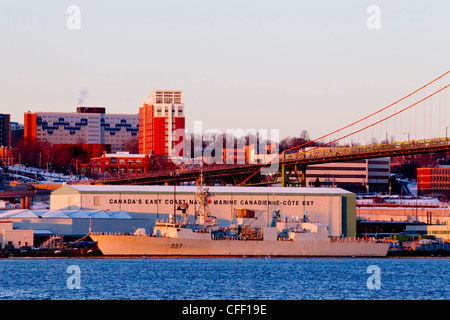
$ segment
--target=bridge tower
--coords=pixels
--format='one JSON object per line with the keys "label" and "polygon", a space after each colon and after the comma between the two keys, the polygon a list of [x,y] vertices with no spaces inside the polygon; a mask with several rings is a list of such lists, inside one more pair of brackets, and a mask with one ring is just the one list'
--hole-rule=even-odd
{"label": "bridge tower", "polygon": [[282,187],[289,187],[287,186],[295,187],[293,186],[300,187],[306,187],[306,165],[289,165],[282,164],[281,167],[281,181]]}

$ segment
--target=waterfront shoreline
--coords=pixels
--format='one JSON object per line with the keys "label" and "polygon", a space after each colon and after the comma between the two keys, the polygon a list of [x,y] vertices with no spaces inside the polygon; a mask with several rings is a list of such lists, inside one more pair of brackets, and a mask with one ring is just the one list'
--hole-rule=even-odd
{"label": "waterfront shoreline", "polygon": [[4,257],[0,258],[0,261],[5,260],[35,260],[40,259],[44,260],[49,259],[111,259],[381,259],[385,260],[396,259],[450,259],[450,256],[397,256],[375,257],[361,257],[357,256],[353,257],[319,256],[278,256],[274,257],[270,256],[147,256],[141,256],[136,256],[56,256],[52,257],[38,256],[32,257],[20,256]]}

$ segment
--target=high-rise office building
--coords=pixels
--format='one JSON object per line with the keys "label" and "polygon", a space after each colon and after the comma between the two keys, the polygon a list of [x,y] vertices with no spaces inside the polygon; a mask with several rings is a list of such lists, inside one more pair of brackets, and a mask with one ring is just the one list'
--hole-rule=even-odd
{"label": "high-rise office building", "polygon": [[[143,101],[139,111],[139,154],[150,154],[172,156],[183,156],[183,154],[174,154],[173,151],[179,150],[183,150],[185,124],[184,105],[182,102],[182,91],[178,90],[155,90]],[[179,135],[174,133],[182,133]]]}

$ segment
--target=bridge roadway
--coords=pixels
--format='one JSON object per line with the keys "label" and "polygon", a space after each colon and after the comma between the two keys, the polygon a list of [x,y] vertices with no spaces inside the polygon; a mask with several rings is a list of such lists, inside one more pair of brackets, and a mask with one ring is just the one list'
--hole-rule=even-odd
{"label": "bridge roadway", "polygon": [[50,195],[51,191],[52,190],[27,190],[25,191],[8,191],[0,192],[0,199],[10,199],[28,197],[32,197],[46,195]]}
{"label": "bridge roadway", "polygon": [[416,154],[450,151],[450,139],[444,138],[440,139],[414,140],[402,142],[393,142],[389,143],[360,146],[329,148],[325,147],[312,149],[304,152],[288,154],[280,154],[281,162],[286,165],[292,164],[305,165],[333,162],[344,161],[356,159],[365,159],[396,156]]}
{"label": "bridge roadway", "polygon": [[[266,165],[277,169],[273,176],[268,179],[258,174],[258,179],[266,180],[266,183],[277,183],[281,173],[281,181],[284,186],[284,176],[287,168],[299,166],[303,174],[303,182],[307,165],[324,163],[345,161],[359,159],[365,159],[429,153],[450,151],[450,139],[446,138],[439,138],[437,139],[415,140],[361,146],[312,148],[306,151],[287,153],[282,152],[272,164]],[[202,168],[194,169],[180,169],[174,174],[173,170],[167,171],[159,171],[144,175],[138,175],[130,177],[111,178],[97,181],[100,184],[143,184],[147,185],[180,182],[192,182],[199,178],[201,171],[206,181],[210,180],[227,178],[229,182],[237,185],[260,169],[266,166],[260,162],[256,164],[245,164],[239,165],[229,164],[213,165]],[[275,164],[278,159],[278,166]]]}

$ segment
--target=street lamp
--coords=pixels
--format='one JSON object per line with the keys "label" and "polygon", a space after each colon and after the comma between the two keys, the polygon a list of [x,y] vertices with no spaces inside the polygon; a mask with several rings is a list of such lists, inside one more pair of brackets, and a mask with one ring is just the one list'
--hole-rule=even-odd
{"label": "street lamp", "polygon": [[[448,133],[448,128],[450,128],[450,126],[446,126],[446,144],[448,141],[448,136],[447,131]],[[445,164],[447,164],[447,152],[445,152]]]}
{"label": "street lamp", "polygon": [[446,129],[446,142],[448,139],[448,134],[447,131],[448,133],[448,128],[450,128],[450,126],[447,126]]}

